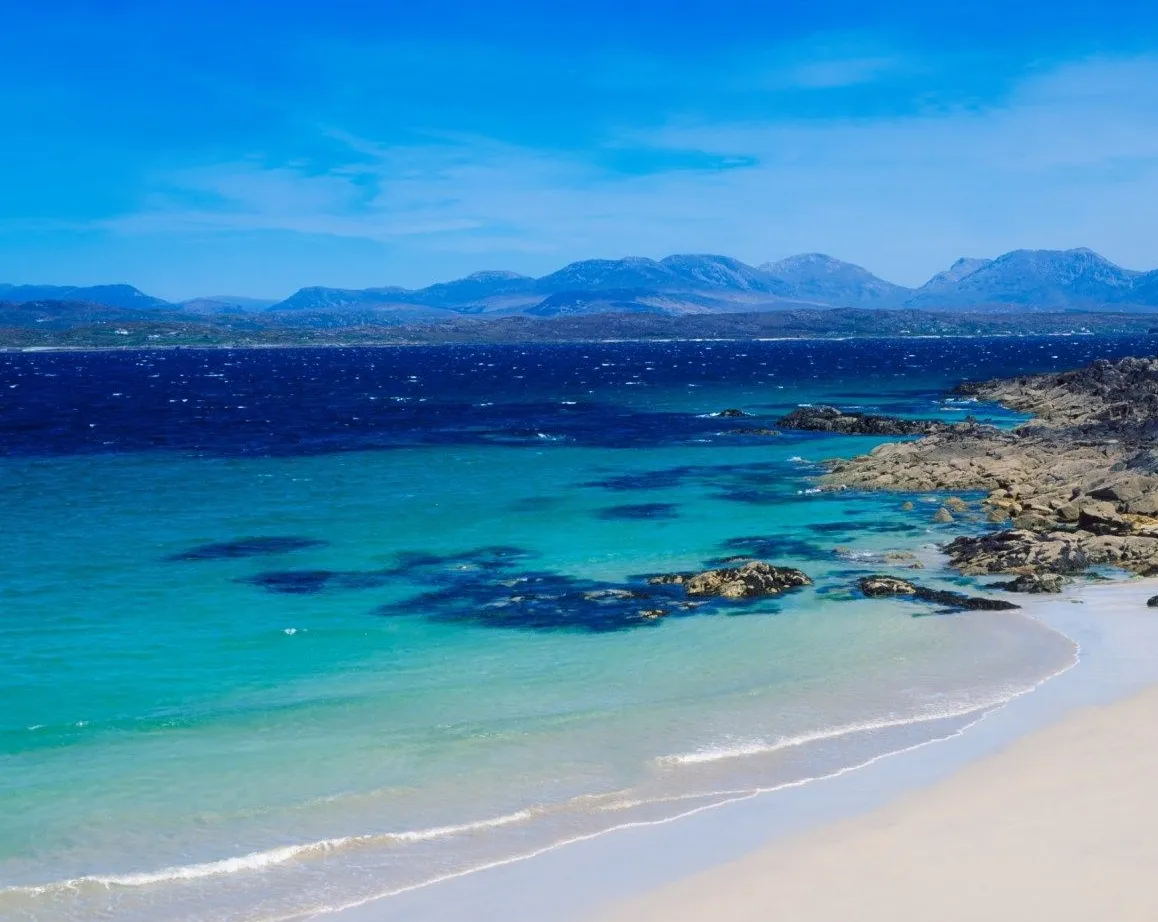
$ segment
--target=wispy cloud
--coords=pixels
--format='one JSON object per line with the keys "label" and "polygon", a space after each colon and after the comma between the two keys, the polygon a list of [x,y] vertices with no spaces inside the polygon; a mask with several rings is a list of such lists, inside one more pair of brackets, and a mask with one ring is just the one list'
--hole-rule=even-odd
{"label": "wispy cloud", "polygon": [[[158,178],[140,210],[101,222],[102,228],[128,234],[224,230],[293,232],[381,241],[425,257],[425,265],[470,268],[498,259],[515,259],[515,268],[542,269],[559,257],[707,250],[726,252],[755,261],[802,250],[823,248],[905,282],[917,282],[958,254],[987,254],[1020,245],[1092,245],[1125,262],[1158,263],[1152,241],[1158,238],[1158,129],[1158,58],[1090,60],[1028,75],[999,106],[861,119],[688,120],[645,132],[621,131],[577,151],[540,149],[469,135],[433,136],[421,143],[389,145],[339,131],[325,132],[341,152],[325,164],[251,158],[178,171]],[[808,89],[871,81],[899,65],[891,58],[869,56],[785,63],[778,77]],[[647,169],[625,168],[623,154],[635,152]]]}

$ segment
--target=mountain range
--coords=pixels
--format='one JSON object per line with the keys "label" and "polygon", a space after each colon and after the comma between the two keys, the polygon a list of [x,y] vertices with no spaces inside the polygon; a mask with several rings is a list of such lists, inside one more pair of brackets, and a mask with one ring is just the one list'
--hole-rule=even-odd
{"label": "mountain range", "polygon": [[821,254],[804,254],[754,266],[719,255],[673,255],[660,260],[637,257],[577,261],[540,278],[502,271],[487,271],[420,289],[393,287],[354,289],[307,287],[280,301],[217,295],[170,304],[126,284],[88,286],[0,285],[0,302],[6,302],[5,323],[23,315],[18,306],[66,301],[107,308],[119,319],[129,312],[158,312],[168,315],[274,315],[286,325],[404,322],[448,319],[463,315],[553,317],[613,312],[676,315],[704,313],[743,313],[819,307],[1005,312],[1088,310],[1137,311],[1158,310],[1158,270],[1143,272],[1124,269],[1086,248],[1066,250],[1016,250],[993,259],[962,258],[916,289],[887,282],[861,267]]}

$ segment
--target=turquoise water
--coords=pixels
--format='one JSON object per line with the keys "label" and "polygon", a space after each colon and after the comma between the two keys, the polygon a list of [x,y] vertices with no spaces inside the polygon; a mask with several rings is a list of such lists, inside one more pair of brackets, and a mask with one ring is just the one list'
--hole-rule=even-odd
{"label": "turquoise water", "polygon": [[[948,581],[928,548],[977,523],[933,525],[931,496],[903,511],[900,496],[813,493],[819,459],[871,449],[875,441],[803,434],[763,437],[730,434],[735,425],[759,425],[801,402],[833,402],[954,418],[971,409],[1010,423],[1000,410],[944,402],[941,388],[961,372],[959,351],[935,341],[887,347],[832,344],[811,352],[794,343],[581,346],[570,352],[319,350],[292,357],[259,352],[7,357],[6,456],[0,459],[5,542],[0,568],[4,664],[0,692],[0,917],[52,920],[286,919],[396,891],[630,822],[655,820],[741,792],[825,774],[953,730],[1068,664],[1073,648],[1064,638],[1013,614],[919,617],[920,607],[854,597],[855,576],[889,567],[880,552],[910,549],[928,562],[922,581]],[[624,591],[648,592],[640,575],[688,569],[740,552],[803,568],[817,585],[772,601],[682,610],[673,599],[623,601]],[[969,368],[1043,367],[1137,348],[1136,342],[1043,340],[982,343]],[[423,407],[394,416],[339,431],[378,402]],[[294,538],[279,548],[219,545],[253,537]],[[708,415],[731,405],[753,412],[755,420],[724,420]],[[202,406],[195,417],[164,409],[182,398]],[[652,604],[672,612],[652,621],[637,613]],[[311,379],[286,381],[286,368],[310,368]],[[258,406],[260,420],[228,416]]]}

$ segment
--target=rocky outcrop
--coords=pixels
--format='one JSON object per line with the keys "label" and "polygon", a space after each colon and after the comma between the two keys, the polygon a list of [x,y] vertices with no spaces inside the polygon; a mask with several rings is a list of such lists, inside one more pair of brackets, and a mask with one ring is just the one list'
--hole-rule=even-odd
{"label": "rocky outcrop", "polygon": [[748,599],[776,595],[784,591],[811,585],[813,581],[800,570],[774,566],[762,561],[751,561],[738,567],[713,569],[697,573],[685,573],[669,574],[651,577],[648,581],[652,585],[665,584],[682,585],[688,596],[716,596],[727,599]]}
{"label": "rocky outcrop", "polygon": [[1060,574],[1046,572],[1038,573],[1021,573],[1013,580],[1006,582],[991,584],[991,588],[996,588],[1008,591],[1032,594],[1053,593],[1060,593],[1070,579]]}
{"label": "rocky outcrop", "polygon": [[975,422],[952,423],[936,420],[914,420],[890,416],[841,411],[833,406],[801,406],[780,419],[778,424],[781,428],[835,433],[886,436],[904,436],[927,435],[936,433],[972,431],[980,427]]}
{"label": "rocky outcrop", "polygon": [[955,611],[968,610],[986,610],[995,611],[1019,609],[1018,605],[1007,601],[984,598],[943,590],[934,590],[900,578],[884,575],[874,575],[861,578],[858,582],[858,588],[867,597],[901,597],[939,605]]}
{"label": "rocky outcrop", "polygon": [[956,392],[1033,414],[1035,418],[1010,432],[969,424],[938,430],[916,441],[884,444],[864,456],[833,463],[822,481],[823,487],[917,491],[985,491],[984,516],[991,522],[1009,524],[1009,529],[982,537],[957,539],[946,548],[952,561],[966,573],[1008,573],[1015,577],[1006,586],[1017,591],[1054,591],[1062,581],[1019,579],[1034,574],[1070,575],[1097,565],[1110,565],[1143,574],[1158,573],[1158,429],[1158,359],[1132,358],[1116,362],[1100,361],[1078,371],[962,385]]}

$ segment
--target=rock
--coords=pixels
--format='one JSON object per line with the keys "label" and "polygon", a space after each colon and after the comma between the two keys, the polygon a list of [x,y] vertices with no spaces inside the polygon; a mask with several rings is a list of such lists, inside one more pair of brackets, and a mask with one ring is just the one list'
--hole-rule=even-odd
{"label": "rock", "polygon": [[1149,598],[1146,603],[1148,607],[1154,608],[1158,608],[1158,594]]}
{"label": "rock", "polygon": [[640,617],[646,620],[656,620],[669,614],[669,612],[665,609],[646,609],[639,612]]}
{"label": "rock", "polygon": [[879,575],[861,578],[858,582],[858,587],[863,594],[872,597],[903,595],[915,595],[918,591],[916,585],[908,581],[893,577]]}
{"label": "rock", "polygon": [[653,577],[648,581],[653,584],[676,584],[683,585],[688,596],[717,596],[729,599],[745,599],[779,594],[786,590],[811,585],[813,581],[801,571],[791,568],[777,567],[762,561],[752,561],[739,567],[714,569],[694,574],[672,574]]}
{"label": "rock", "polygon": [[[1158,573],[1158,447],[1158,358],[1131,358],[1099,362],[1073,371],[962,385],[959,392],[1032,414],[1034,419],[1008,432],[971,423],[929,425],[921,439],[879,445],[865,456],[829,463],[822,488],[945,492],[986,491],[987,519],[996,523],[1011,517],[1013,528],[950,546],[951,562],[965,573],[1072,574],[1094,564],[1108,564],[1141,574]],[[790,414],[790,422],[824,431],[916,435],[922,421],[879,422],[827,406]],[[945,508],[951,515],[956,505],[945,501]]]}
{"label": "rock", "polygon": [[1158,492],[1152,492],[1139,497],[1126,503],[1125,511],[1132,514],[1151,516],[1158,516]]}
{"label": "rock", "polygon": [[906,501],[900,507],[902,511],[912,511],[916,508],[912,501]]}
{"label": "rock", "polygon": [[994,611],[1018,609],[1020,606],[1007,601],[971,596],[944,590],[933,590],[905,580],[883,575],[876,575],[861,578],[858,582],[858,587],[863,594],[870,597],[904,597],[941,605],[953,610],[987,610]]}
{"label": "rock", "polygon": [[1148,491],[1152,487],[1149,478],[1137,475],[1132,475],[1123,478],[1119,478],[1109,483],[1089,491],[1088,495],[1093,499],[1107,501],[1117,504],[1140,500]]}
{"label": "rock", "polygon": [[583,593],[583,600],[597,602],[611,602],[638,599],[646,599],[650,597],[648,593],[636,590],[612,588],[587,591]]}
{"label": "rock", "polygon": [[1020,530],[1008,530],[976,537],[962,536],[943,547],[953,566],[967,574],[980,575],[1007,572],[1047,572],[1069,575],[1078,573],[1091,566],[1091,556],[1078,537],[1056,533],[1046,536]]}
{"label": "rock", "polygon": [[782,433],[778,430],[769,428],[757,427],[745,427],[729,430],[726,434],[731,435],[754,436],[780,436]]}
{"label": "rock", "polygon": [[948,509],[952,512],[957,512],[959,513],[968,511],[970,505],[964,500],[956,496],[952,496],[944,501],[944,507]]}
{"label": "rock", "polygon": [[933,517],[933,522],[944,524],[951,523],[955,521],[953,516],[946,507],[942,506]]}
{"label": "rock", "polygon": [[1106,501],[1093,501],[1081,505],[1077,522],[1079,529],[1098,535],[1116,535],[1127,534],[1132,530],[1131,523],[1119,513],[1113,503]]}
{"label": "rock", "polygon": [[1018,529],[1034,532],[1048,532],[1056,530],[1058,522],[1036,511],[1025,511],[1012,519],[1013,526]]}
{"label": "rock", "polygon": [[714,416],[721,418],[745,418],[753,415],[736,408],[730,408],[717,412]]}
{"label": "rock", "polygon": [[896,417],[843,411],[831,406],[808,406],[800,407],[783,417],[778,424],[781,428],[810,431],[818,431],[847,434],[912,436],[949,431],[964,424],[951,424],[938,420],[912,420]]}
{"label": "rock", "polygon": [[1034,594],[1051,593],[1060,593],[1069,580],[1060,574],[1048,573],[1027,573],[1019,575],[1012,581],[992,584],[992,588],[1002,589],[1008,591]]}
{"label": "rock", "polygon": [[1011,516],[1007,510],[1000,508],[991,508],[985,517],[988,522],[998,524],[1008,522]]}

